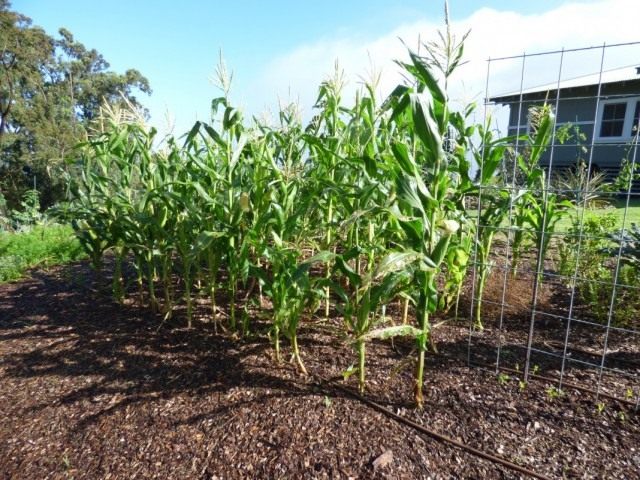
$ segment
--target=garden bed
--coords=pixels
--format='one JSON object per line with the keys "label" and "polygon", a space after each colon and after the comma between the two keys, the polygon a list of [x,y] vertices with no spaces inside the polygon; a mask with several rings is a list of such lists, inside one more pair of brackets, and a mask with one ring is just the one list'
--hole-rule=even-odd
{"label": "garden bed", "polygon": [[[0,422],[0,477],[9,478],[518,478],[519,474],[422,435],[363,404],[335,386],[318,382],[318,377],[338,377],[356,358],[347,342],[335,342],[337,320],[306,319],[300,333],[302,357],[311,375],[303,378],[291,363],[274,366],[271,347],[263,335],[240,338],[214,334],[212,324],[201,321],[188,331],[179,315],[158,330],[159,319],[132,304],[121,306],[95,287],[94,273],[83,263],[34,274],[30,280],[0,286],[0,396],[3,413]],[[522,390],[515,377],[466,366],[468,328],[448,323],[436,332],[440,354],[427,357],[424,411],[412,407],[412,342],[373,342],[368,350],[367,397],[426,427],[552,478],[632,478],[640,469],[640,420],[630,407],[608,400],[599,408],[592,394],[567,388],[562,396],[550,395],[544,382],[532,382]],[[486,332],[473,336],[473,357],[491,363],[497,337],[506,345],[520,343],[528,326],[526,315],[509,310],[502,338],[488,320]],[[562,326],[536,329],[536,342],[549,343],[563,331]],[[569,367],[566,378],[586,382],[598,371]],[[625,358],[638,360],[637,341],[624,346]],[[551,375],[557,366],[539,361],[540,374]],[[374,467],[381,454],[392,451],[389,464]],[[505,366],[513,368],[518,359],[506,356]],[[622,367],[635,374],[636,365]],[[581,346],[597,340],[585,338]],[[345,384],[355,386],[353,376]],[[265,328],[257,321],[254,330]]]}

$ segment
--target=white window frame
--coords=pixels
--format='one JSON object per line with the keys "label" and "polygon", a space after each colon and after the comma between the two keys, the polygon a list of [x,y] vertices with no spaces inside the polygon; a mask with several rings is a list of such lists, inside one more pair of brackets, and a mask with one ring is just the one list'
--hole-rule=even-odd
{"label": "white window frame", "polygon": [[[599,143],[614,143],[627,142],[633,140],[633,134],[632,130],[633,122],[633,117],[635,112],[636,102],[640,101],[640,96],[635,96],[633,97],[624,97],[612,99],[601,100],[599,105],[596,122],[596,141]],[[626,109],[622,132],[622,136],[600,136],[602,125],[602,119],[605,105],[620,103],[626,103]]]}

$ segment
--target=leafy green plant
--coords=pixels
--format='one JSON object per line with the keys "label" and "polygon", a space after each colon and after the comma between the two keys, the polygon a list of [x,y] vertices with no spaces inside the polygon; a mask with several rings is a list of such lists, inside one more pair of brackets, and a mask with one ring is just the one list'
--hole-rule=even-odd
{"label": "leafy green plant", "polygon": [[34,225],[40,223],[43,219],[43,215],[40,211],[40,196],[38,191],[34,189],[24,191],[20,204],[20,208],[11,212],[11,217],[17,229],[20,230],[28,229]]}
{"label": "leafy green plant", "polygon": [[7,207],[7,203],[4,195],[0,191],[0,232],[13,230],[9,216],[9,213]]}
{"label": "leafy green plant", "polygon": [[634,223],[632,223],[630,227],[617,232],[611,233],[609,234],[609,238],[613,244],[612,247],[605,249],[605,252],[610,255],[616,255],[620,254],[620,259],[622,263],[633,267],[640,267],[640,226]]}
{"label": "leafy green plant", "polygon": [[415,254],[408,252],[390,252],[373,268],[360,274],[349,266],[348,261],[360,252],[356,249],[351,252],[336,257],[336,268],[349,280],[350,292],[346,291],[338,284],[332,286],[332,290],[338,295],[343,303],[339,308],[350,331],[358,356],[359,389],[363,393],[365,386],[365,369],[366,341],[376,338],[390,338],[397,335],[405,335],[409,332],[416,334],[415,328],[410,326],[374,328],[377,324],[376,317],[378,310],[381,306],[395,297],[406,285],[411,278],[405,267],[415,260]]}
{"label": "leafy green plant", "polygon": [[610,185],[607,181],[605,173],[599,172],[590,172],[584,161],[579,161],[575,167],[562,170],[553,178],[552,183],[553,188],[557,190],[562,198],[569,200],[573,205],[589,208],[601,208],[608,205],[607,194],[610,189]]}
{"label": "leafy green plant", "polygon": [[618,174],[611,184],[611,190],[615,192],[628,192],[634,183],[640,180],[640,164],[629,160],[628,158],[623,158],[620,167]]}
{"label": "leafy green plant", "polygon": [[[524,154],[517,157],[518,165],[524,176],[526,191],[519,199],[515,207],[513,245],[512,269],[515,276],[524,249],[529,241],[538,250],[538,258],[544,263],[556,227],[562,218],[568,215],[573,205],[551,189],[547,172],[539,163],[554,135],[555,119],[552,108],[546,104],[530,110],[532,127],[532,132],[528,139]],[[542,269],[537,274],[540,279],[543,272]]]}
{"label": "leafy green plant", "polygon": [[[523,241],[536,244],[544,255],[555,227],[567,207],[562,198],[548,194],[545,173],[538,163],[553,131],[552,115],[545,110],[515,167],[526,181],[515,190],[499,172],[513,139],[499,137],[472,122],[473,104],[456,111],[447,97],[447,84],[462,59],[463,47],[446,28],[439,44],[428,43],[426,56],[409,51],[409,61],[400,63],[408,78],[382,102],[377,103],[375,77],[358,90],[352,105],[343,104],[343,81],[339,70],[321,85],[313,118],[305,126],[295,105],[282,106],[275,121],[247,120],[229,100],[229,79],[219,70],[223,95],[212,101],[210,123],[200,121],[179,141],[169,136],[158,148],[154,132],[132,113],[105,108],[94,133],[78,150],[83,174],[73,184],[72,222],[77,238],[97,268],[103,268],[103,255],[112,254],[116,262],[112,288],[119,301],[129,294],[123,272],[128,262],[134,270],[140,303],[167,319],[175,312],[185,312],[187,327],[204,312],[198,307],[207,296],[214,325],[234,335],[264,333],[252,325],[253,318],[269,318],[269,334],[278,360],[281,356],[281,338],[286,336],[299,371],[306,372],[298,342],[298,331],[306,316],[315,314],[322,301],[325,319],[336,311],[344,321],[340,337],[349,339],[357,353],[357,365],[345,372],[345,378],[357,372],[360,391],[365,390],[367,342],[402,336],[414,339],[417,349],[414,392],[417,406],[424,405],[425,351],[436,348],[433,333],[443,316],[458,300],[470,270],[472,251],[477,250],[480,298],[493,258],[493,242],[510,210],[520,224]],[[402,324],[394,324],[386,307],[399,299],[404,300]],[[465,208],[469,200],[479,200],[478,219]],[[473,155],[482,168],[478,178],[470,178]],[[407,318],[412,304],[414,320]],[[475,315],[480,326],[480,307]]]}
{"label": "leafy green plant", "polygon": [[633,389],[630,387],[628,387],[625,391],[625,398],[628,400],[632,399],[634,395]]}
{"label": "leafy green plant", "polygon": [[612,234],[617,222],[616,216],[612,212],[604,213],[588,213],[575,215],[572,223],[562,241],[558,246],[559,262],[558,271],[569,280],[569,286],[573,280],[574,273],[579,279],[604,279],[608,270],[607,264],[610,257],[604,250],[611,244],[608,237]]}
{"label": "leafy green plant", "polygon": [[[612,323],[616,325],[631,325],[635,320],[635,311],[640,303],[640,297],[635,288],[627,288],[633,285],[640,269],[638,262],[638,228],[633,226],[624,233],[615,229],[618,220],[613,212],[603,214],[597,213],[585,214],[581,226],[580,218],[576,217],[559,247],[559,271],[567,280],[568,285],[576,289],[578,296],[584,304],[589,306],[589,312],[597,320],[606,323],[611,312]],[[617,283],[615,301],[610,312],[610,307],[614,290],[614,282]],[[620,266],[616,270],[616,258],[620,252]]]}
{"label": "leafy green plant", "polygon": [[454,304],[455,306],[454,318],[457,319],[459,312],[459,303],[465,279],[467,275],[470,261],[471,252],[473,245],[473,238],[469,235],[465,235],[461,232],[450,247],[445,258],[446,268],[446,272],[445,276],[446,280],[443,294],[440,298],[439,310],[447,313]]}
{"label": "leafy green plant", "polygon": [[279,361],[280,353],[279,336],[282,331],[290,341],[292,350],[292,357],[297,363],[302,373],[307,374],[306,369],[301,359],[297,338],[297,332],[303,311],[313,302],[313,296],[321,296],[323,291],[314,287],[314,282],[310,281],[309,270],[314,263],[325,261],[330,254],[325,252],[317,255],[297,265],[296,250],[284,250],[281,241],[277,240],[273,256],[269,257],[274,268],[272,281],[266,283],[265,293],[273,300],[273,328],[276,357]]}
{"label": "leafy green plant", "polygon": [[80,245],[74,237],[72,229],[68,226],[54,225],[41,225],[24,232],[8,233],[0,233],[0,282],[15,280],[23,277],[29,268],[40,267],[48,268],[54,265],[62,264],[82,258],[84,254]]}
{"label": "leafy green plant", "polygon": [[473,187],[469,178],[464,140],[458,143],[459,148],[451,148],[453,154],[446,153],[443,146],[451,127],[461,133],[461,140],[465,138],[464,118],[450,114],[446,94],[442,89],[428,65],[421,57],[411,53],[412,64],[408,64],[404,67],[417,78],[418,84],[416,89],[396,89],[394,115],[400,121],[407,122],[415,133],[410,138],[411,145],[416,141],[414,148],[408,148],[405,143],[397,142],[391,145],[396,162],[395,172],[397,199],[397,206],[392,209],[395,223],[401,228],[406,238],[402,241],[402,253],[414,255],[415,261],[411,264],[412,284],[417,287],[412,293],[416,307],[417,330],[406,333],[416,338],[418,349],[415,396],[418,406],[424,405],[422,392],[424,369],[424,356],[431,331],[430,316],[438,310],[440,290],[436,281],[442,269],[453,235],[460,229],[463,218],[462,194]]}
{"label": "leafy green plant", "polygon": [[554,400],[560,398],[564,395],[564,392],[560,389],[556,387],[548,387],[546,390],[547,397],[551,400]]}
{"label": "leafy green plant", "polygon": [[482,142],[481,146],[474,154],[479,167],[478,187],[475,193],[479,203],[479,214],[476,227],[477,231],[477,243],[476,247],[477,259],[477,273],[475,289],[477,298],[475,306],[475,328],[483,330],[481,311],[485,285],[493,264],[491,257],[493,242],[508,214],[512,211],[513,207],[527,191],[510,188],[502,182],[502,178],[498,174],[498,169],[507,150],[514,138],[494,139],[491,131],[481,128],[480,133]]}

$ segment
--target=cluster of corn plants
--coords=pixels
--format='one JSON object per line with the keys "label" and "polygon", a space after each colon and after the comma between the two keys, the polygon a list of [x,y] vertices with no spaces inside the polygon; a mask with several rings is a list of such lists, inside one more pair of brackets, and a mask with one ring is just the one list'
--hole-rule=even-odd
{"label": "cluster of corn plants", "polygon": [[[124,265],[132,265],[140,303],[166,319],[184,307],[187,327],[193,327],[195,299],[209,298],[210,318],[214,325],[235,335],[246,334],[257,316],[270,319],[268,332],[277,362],[281,360],[281,338],[288,340],[292,361],[306,374],[297,334],[302,321],[313,315],[328,318],[336,311],[356,354],[360,391],[365,390],[366,344],[373,339],[407,336],[416,341],[415,400],[422,407],[426,349],[435,347],[432,335],[434,316],[456,303],[469,270],[471,251],[477,237],[482,265],[488,265],[493,236],[513,198],[506,188],[492,195],[477,230],[475,219],[465,211],[465,198],[482,195],[483,187],[495,184],[496,172],[511,139],[493,139],[489,131],[470,123],[473,106],[454,112],[447,96],[447,85],[462,56],[463,45],[446,32],[444,55],[421,56],[411,51],[404,67],[409,81],[397,87],[384,102],[377,102],[375,78],[357,93],[353,106],[343,104],[343,83],[340,71],[320,86],[314,118],[305,126],[294,105],[282,108],[275,124],[244,120],[226,93],[212,102],[211,122],[199,122],[179,141],[170,137],[161,147],[154,147],[155,131],[147,129],[141,121],[106,112],[94,137],[80,148],[82,176],[75,186],[75,231],[96,268],[101,269],[106,251],[114,257],[113,294],[121,302],[129,290]],[[403,320],[395,324],[385,315],[387,304],[403,302]],[[474,152],[482,174],[474,180],[471,175]],[[265,316],[251,310],[250,300],[257,298]],[[481,293],[487,270],[481,270],[478,289]],[[415,315],[413,322],[407,318],[411,304]],[[482,145],[472,146],[477,135]]]}
{"label": "cluster of corn plants", "polygon": [[[547,171],[540,166],[540,161],[547,148],[554,140],[556,128],[554,115],[550,105],[546,104],[537,108],[532,108],[530,115],[530,121],[532,125],[532,133],[524,138],[524,153],[519,155],[516,160],[516,166],[524,180],[518,200],[515,204],[514,216],[513,220],[516,227],[514,234],[512,268],[515,277],[525,246],[532,245],[538,250],[540,260],[543,261],[547,254],[557,224],[565,216],[569,214],[570,210],[574,205],[552,189],[551,184]],[[536,274],[541,279],[542,270]]]}

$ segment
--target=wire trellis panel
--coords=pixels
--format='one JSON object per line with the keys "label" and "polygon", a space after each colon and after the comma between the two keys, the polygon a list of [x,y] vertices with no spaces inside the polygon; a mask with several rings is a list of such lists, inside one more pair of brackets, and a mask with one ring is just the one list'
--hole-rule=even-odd
{"label": "wire trellis panel", "polygon": [[[555,380],[558,392],[567,384],[592,392],[596,401],[602,396],[640,405],[640,237],[634,245],[627,237],[640,216],[640,160],[638,153],[640,130],[640,41],[619,44],[518,55],[487,60],[484,109],[485,129],[497,127],[491,121],[493,110],[508,109],[510,121],[506,131],[514,135],[510,150],[512,159],[497,184],[481,187],[473,213],[476,217],[467,356],[468,365],[492,365],[497,373],[502,369],[520,372],[524,383],[544,369],[545,378]],[[556,118],[576,116],[576,138],[560,138],[561,127],[572,127],[572,122],[558,122],[552,130],[550,142],[540,164],[545,174],[543,183],[528,192],[540,199],[542,227],[537,230],[523,221],[516,194],[525,188],[518,178],[518,159],[526,159],[532,146],[530,142],[532,125],[522,121],[545,92],[527,88],[529,63],[546,61],[548,71],[554,75],[554,82],[543,97]],[[490,198],[499,191],[509,193],[507,219],[499,226],[482,223],[482,213],[487,206],[483,199]],[[614,82],[604,79],[609,64],[622,57],[619,48],[626,55],[638,60],[638,75]],[[582,85],[565,82],[571,75],[572,55],[591,54],[591,64],[584,65],[598,82]],[[506,61],[518,66],[510,70],[519,83],[503,99],[492,91],[492,82]],[[566,148],[575,148],[582,152],[574,157],[575,163],[581,158],[586,175],[583,186],[568,188],[561,180],[574,165],[567,161]],[[480,229],[490,230],[496,237],[488,264],[478,254]],[[615,218],[617,225],[604,231],[594,231],[588,225],[605,215]],[[616,188],[609,183],[591,184],[596,170],[617,174]],[[480,269],[490,267],[491,293],[476,286]],[[573,206],[563,206],[565,219],[557,222],[554,202],[568,198]],[[491,312],[483,315],[485,329],[478,329],[476,313],[479,303]],[[532,234],[535,241],[526,243],[526,250],[514,239]],[[613,205],[608,209],[591,207],[594,199]],[[639,250],[637,257],[629,256],[628,249],[634,246]],[[615,124],[614,135],[603,124]],[[563,147],[564,157],[558,156]]]}

